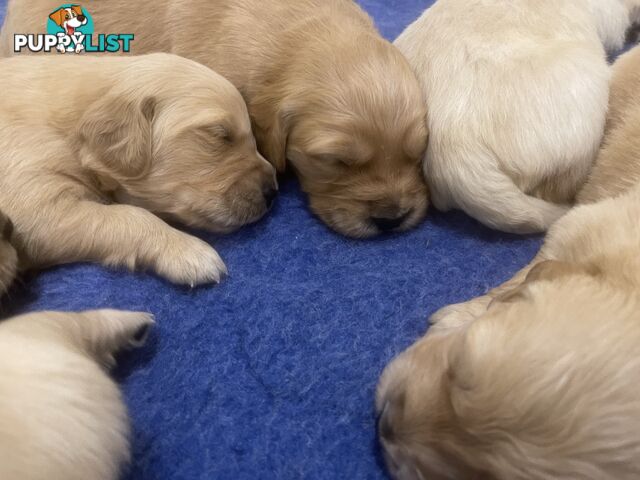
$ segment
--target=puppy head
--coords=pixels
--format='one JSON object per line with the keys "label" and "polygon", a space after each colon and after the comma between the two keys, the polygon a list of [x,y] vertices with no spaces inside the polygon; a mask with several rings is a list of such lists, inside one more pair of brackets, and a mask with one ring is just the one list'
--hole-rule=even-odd
{"label": "puppy head", "polygon": [[160,215],[196,227],[218,232],[228,232],[261,218],[270,207],[278,190],[274,169],[257,151],[246,107],[238,91],[228,82],[214,72],[192,62],[169,55],[153,55],[145,58],[137,72],[131,72],[123,82],[88,108],[79,125],[78,134],[82,147],[84,164],[112,184],[117,200],[138,205]]}
{"label": "puppy head", "polygon": [[379,433],[392,477],[399,479],[484,479],[607,478],[617,472],[627,472],[630,465],[637,465],[636,457],[640,442],[636,441],[638,410],[635,389],[628,380],[638,374],[640,356],[638,298],[608,286],[594,270],[552,262],[536,268],[523,287],[493,302],[485,315],[465,329],[444,334],[429,334],[391,363],[382,376],[377,395],[377,408],[381,416]]}
{"label": "puppy head", "polygon": [[5,293],[13,281],[16,275],[18,266],[18,261],[17,254],[10,242],[13,231],[13,225],[10,219],[0,212],[0,295]]}
{"label": "puppy head", "polygon": [[280,169],[284,168],[285,158],[289,160],[310,200],[311,209],[327,224],[340,233],[354,237],[370,237],[386,231],[401,231],[413,227],[424,218],[427,207],[427,191],[421,168],[421,161],[427,143],[426,110],[418,83],[405,60],[391,45],[378,38],[366,37],[357,45],[325,45],[320,41],[312,48],[327,49],[321,52],[295,58],[301,64],[292,66],[277,95],[284,99],[275,115],[277,121],[271,122],[271,106],[279,102],[271,98],[258,98],[252,110],[256,119],[258,139],[266,155]]}
{"label": "puppy head", "polygon": [[53,12],[48,17],[59,26],[62,27],[64,26],[65,22],[72,22],[74,27],[78,27],[86,23],[86,20],[83,13],[81,6],[77,5],[72,5],[71,7],[65,8],[61,8]]}

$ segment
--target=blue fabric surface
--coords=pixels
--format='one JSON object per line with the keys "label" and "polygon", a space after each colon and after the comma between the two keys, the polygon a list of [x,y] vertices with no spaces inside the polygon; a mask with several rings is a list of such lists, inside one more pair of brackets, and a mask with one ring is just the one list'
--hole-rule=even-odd
{"label": "blue fabric surface", "polygon": [[[427,316],[441,306],[477,295],[505,280],[533,257],[540,244],[540,238],[519,238],[490,231],[460,213],[442,214],[432,211],[423,226],[406,234],[365,241],[348,240],[331,232],[311,215],[294,179],[283,180],[280,198],[273,212],[264,220],[233,235],[220,238],[199,234],[217,248],[230,270],[230,276],[221,286],[191,290],[175,287],[151,275],[112,271],[93,265],[75,265],[56,268],[26,277],[5,302],[10,314],[45,309],[76,310],[104,307],[151,311],[159,324],[146,347],[123,358],[116,375],[122,383],[134,425],[133,459],[129,480],[386,479],[376,442],[373,399],[377,378],[388,361],[425,332]],[[432,2],[425,0],[361,0],[387,37],[394,38]],[[0,0],[0,20],[6,1]]]}

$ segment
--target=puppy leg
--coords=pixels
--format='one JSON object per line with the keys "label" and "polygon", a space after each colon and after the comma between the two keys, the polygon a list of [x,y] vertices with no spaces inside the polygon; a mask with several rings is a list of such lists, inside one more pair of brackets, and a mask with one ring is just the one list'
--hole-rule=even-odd
{"label": "puppy leg", "polygon": [[[55,264],[86,261],[98,262],[109,266],[135,268],[149,268],[173,282],[192,286],[220,281],[221,277],[226,273],[226,268],[216,251],[203,241],[173,228],[148,211],[130,205],[105,205],[85,200],[75,201],[61,201],[40,211],[35,219],[31,219],[23,225],[31,230],[19,233],[25,238],[24,246],[26,253],[35,265]],[[16,223],[17,229],[23,226]]]}
{"label": "puppy leg", "polygon": [[522,284],[531,270],[537,265],[547,259],[544,254],[540,253],[532,260],[532,262],[515,274],[513,278],[493,289],[486,294],[465,302],[450,305],[442,308],[433,314],[429,319],[432,329],[438,331],[463,327],[476,319],[485,313],[493,300],[513,290]]}
{"label": "puppy leg", "polygon": [[141,347],[145,342],[151,328],[155,323],[152,315],[147,313],[103,309],[78,313],[46,312],[40,312],[14,318],[6,321],[2,324],[3,332],[11,332],[16,335],[22,335],[34,340],[38,339],[51,343],[61,343],[72,346],[76,349],[85,353],[97,362],[108,368],[113,367],[115,363],[114,355],[121,351]]}

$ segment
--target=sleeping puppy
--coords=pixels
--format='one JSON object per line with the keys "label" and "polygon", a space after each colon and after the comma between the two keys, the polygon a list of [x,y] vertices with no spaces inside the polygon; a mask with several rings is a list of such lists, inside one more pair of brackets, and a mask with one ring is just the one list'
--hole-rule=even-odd
{"label": "sleeping puppy", "polygon": [[18,267],[18,262],[17,253],[10,242],[13,231],[13,225],[10,219],[0,212],[0,297],[4,294],[12,283],[16,275]]}
{"label": "sleeping puppy", "polygon": [[490,227],[513,233],[543,232],[566,211],[589,172],[600,145],[606,115],[610,76],[605,53],[622,47],[629,22],[629,6],[622,0],[491,0],[485,1],[439,0],[400,36],[395,44],[406,56],[420,78],[429,108],[428,125],[431,138],[423,165],[434,205],[441,210],[460,209]]}
{"label": "sleeping puppy", "polygon": [[166,54],[153,55],[127,58],[63,58],[26,57],[0,60],[0,81],[4,94],[0,99],[0,206],[11,218],[16,228],[12,240],[27,268],[79,261],[93,261],[112,266],[149,268],[175,283],[192,285],[219,281],[226,268],[216,252],[205,242],[172,228],[158,216],[215,232],[229,232],[264,216],[276,193],[275,171],[257,151],[245,104],[236,89],[219,75],[192,61]]}
{"label": "sleeping puppy", "polygon": [[[407,62],[397,49],[381,38],[369,17],[352,0],[215,0],[144,0],[133,2],[122,0],[105,0],[87,4],[99,33],[131,31],[137,34],[131,50],[136,54],[159,51],[176,53],[213,68],[232,82],[242,93],[248,105],[260,151],[281,172],[288,161],[297,173],[313,210],[323,221],[342,234],[357,237],[369,237],[385,231],[405,230],[414,226],[426,215],[427,195],[420,165],[427,138],[424,100],[418,83]],[[29,2],[13,1],[9,3],[0,49],[6,55],[11,54],[13,33],[43,31],[41,18],[60,5],[54,0],[35,0]],[[152,12],[153,18],[144,18],[145,12]]]}
{"label": "sleeping puppy", "polygon": [[503,286],[469,302],[444,308],[431,318],[435,325],[423,339],[393,361],[382,376],[377,395],[381,438],[390,471],[396,479],[458,479],[541,480],[545,479],[622,480],[640,478],[640,404],[635,380],[640,379],[640,159],[637,141],[640,132],[640,48],[634,49],[615,64],[607,137],[590,181],[579,196],[583,201],[595,202],[577,207],[551,227],[543,248],[534,261]]}
{"label": "sleeping puppy", "polygon": [[[638,224],[611,212],[640,216],[640,191],[637,187],[633,195],[577,210],[569,215],[577,227],[595,227],[602,242],[602,230],[619,229],[621,236],[613,242],[626,249],[618,252],[600,245],[574,262],[552,261],[539,264],[520,287],[493,302],[485,313],[465,328],[429,334],[394,361],[383,374],[378,391],[377,407],[380,414],[380,436],[393,479],[512,480],[580,479],[585,480],[632,480],[640,478],[640,405],[637,386],[640,375],[640,264],[637,260],[640,234]],[[590,234],[582,231],[582,241]]]}
{"label": "sleeping puppy", "polygon": [[[587,204],[617,196],[640,184],[640,96],[640,46],[619,57],[612,70],[611,92],[605,138],[589,178],[578,194],[579,204]],[[566,242],[564,238],[555,239],[551,231],[542,250],[532,263],[503,285],[484,295],[467,302],[448,306],[435,313],[429,320],[437,328],[449,328],[465,325],[484,313],[493,300],[521,283],[529,272],[538,262],[554,258],[562,254]]]}
{"label": "sleeping puppy", "polygon": [[13,318],[0,323],[0,441],[0,478],[27,480],[116,480],[129,458],[129,420],[119,389],[106,373],[106,369],[113,365],[113,354],[124,348],[136,347],[142,344],[153,321],[149,314],[103,310],[83,313],[42,312]]}

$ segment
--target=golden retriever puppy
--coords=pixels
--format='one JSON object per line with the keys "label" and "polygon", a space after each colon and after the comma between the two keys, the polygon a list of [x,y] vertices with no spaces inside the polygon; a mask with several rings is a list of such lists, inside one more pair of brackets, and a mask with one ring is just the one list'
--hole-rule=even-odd
{"label": "golden retriever puppy", "polygon": [[117,480],[122,466],[129,461],[129,420],[118,386],[106,375],[105,368],[112,365],[114,353],[122,349],[141,345],[153,320],[149,314],[103,310],[83,313],[42,312],[14,318],[0,323],[0,455],[0,478],[22,480]]}
{"label": "golden retriever puppy", "polygon": [[[326,223],[340,233],[356,237],[369,237],[384,231],[404,230],[414,226],[426,215],[427,193],[420,165],[427,141],[426,110],[418,81],[401,53],[381,37],[368,16],[352,0],[142,0],[134,2],[123,0],[104,0],[85,4],[95,23],[97,33],[136,32],[131,51],[137,54],[158,51],[175,53],[211,67],[231,81],[242,93],[248,105],[260,151],[279,170],[284,170],[287,159],[298,176],[313,211]],[[46,16],[60,5],[55,0],[10,1],[0,47],[5,56],[13,52],[13,34],[26,32],[43,33]]]}
{"label": "golden retriever puppy", "polygon": [[17,253],[10,242],[13,231],[13,225],[10,219],[0,212],[0,296],[5,293],[13,281],[17,273],[18,263]]}
{"label": "golden retriever puppy", "polygon": [[[619,195],[640,184],[640,85],[640,47],[636,47],[620,57],[614,64],[611,86],[611,93],[605,138],[590,176],[578,195],[579,204],[588,204]],[[472,321],[484,313],[493,299],[521,283],[531,268],[541,261],[556,258],[564,248],[564,239],[554,240],[554,236],[550,233],[543,248],[535,259],[512,279],[487,294],[466,302],[445,307],[437,312],[429,320],[437,328],[448,328],[460,326]]]}
{"label": "golden retriever puppy", "polygon": [[[540,264],[522,286],[504,298],[497,299],[481,318],[462,329],[430,334],[396,359],[384,372],[379,388],[377,406],[380,413],[380,435],[390,471],[394,479],[517,480],[579,479],[584,480],[632,480],[640,477],[640,398],[636,383],[640,378],[640,263],[635,260],[640,243],[640,230],[637,225],[622,235],[637,235],[619,243],[628,248],[620,255],[601,262],[585,254],[577,263],[551,262]],[[624,202],[611,200],[596,212],[595,208],[582,217],[588,222],[597,213],[599,222],[610,227],[611,208],[621,208],[637,217],[640,213],[638,190]],[[627,220],[624,230],[632,227]]]}
{"label": "golden retriever puppy", "polygon": [[424,162],[425,173],[434,205],[441,210],[460,209],[490,227],[513,233],[528,233],[544,231],[565,212],[588,175],[602,138],[607,108],[610,75],[604,48],[614,50],[622,46],[629,23],[629,11],[623,0],[471,0],[439,0],[402,34],[395,43],[408,59],[420,79],[429,110],[428,121],[430,140]]}
{"label": "golden retriever puppy", "polygon": [[160,217],[216,232],[228,232],[260,218],[267,210],[276,192],[275,172],[271,165],[258,153],[245,104],[235,88],[216,73],[192,61],[166,54],[125,58],[29,57],[0,60],[0,81],[4,94],[0,98],[0,206],[15,224],[14,245],[29,267],[90,260],[112,266],[149,268],[173,282],[190,285],[219,281],[226,269],[221,259],[208,244],[167,225]]}
{"label": "golden retriever puppy", "polygon": [[640,47],[622,57],[615,65],[607,138],[590,181],[580,195],[583,201],[596,202],[578,206],[551,227],[544,245],[535,260],[506,284],[474,300],[442,309],[432,317],[433,328],[424,338],[392,362],[381,378],[376,405],[380,413],[380,435],[390,471],[396,479],[447,479],[544,480],[548,479],[613,480],[637,479],[640,475],[640,398],[634,381],[640,378],[640,153],[636,140],[640,135]]}

